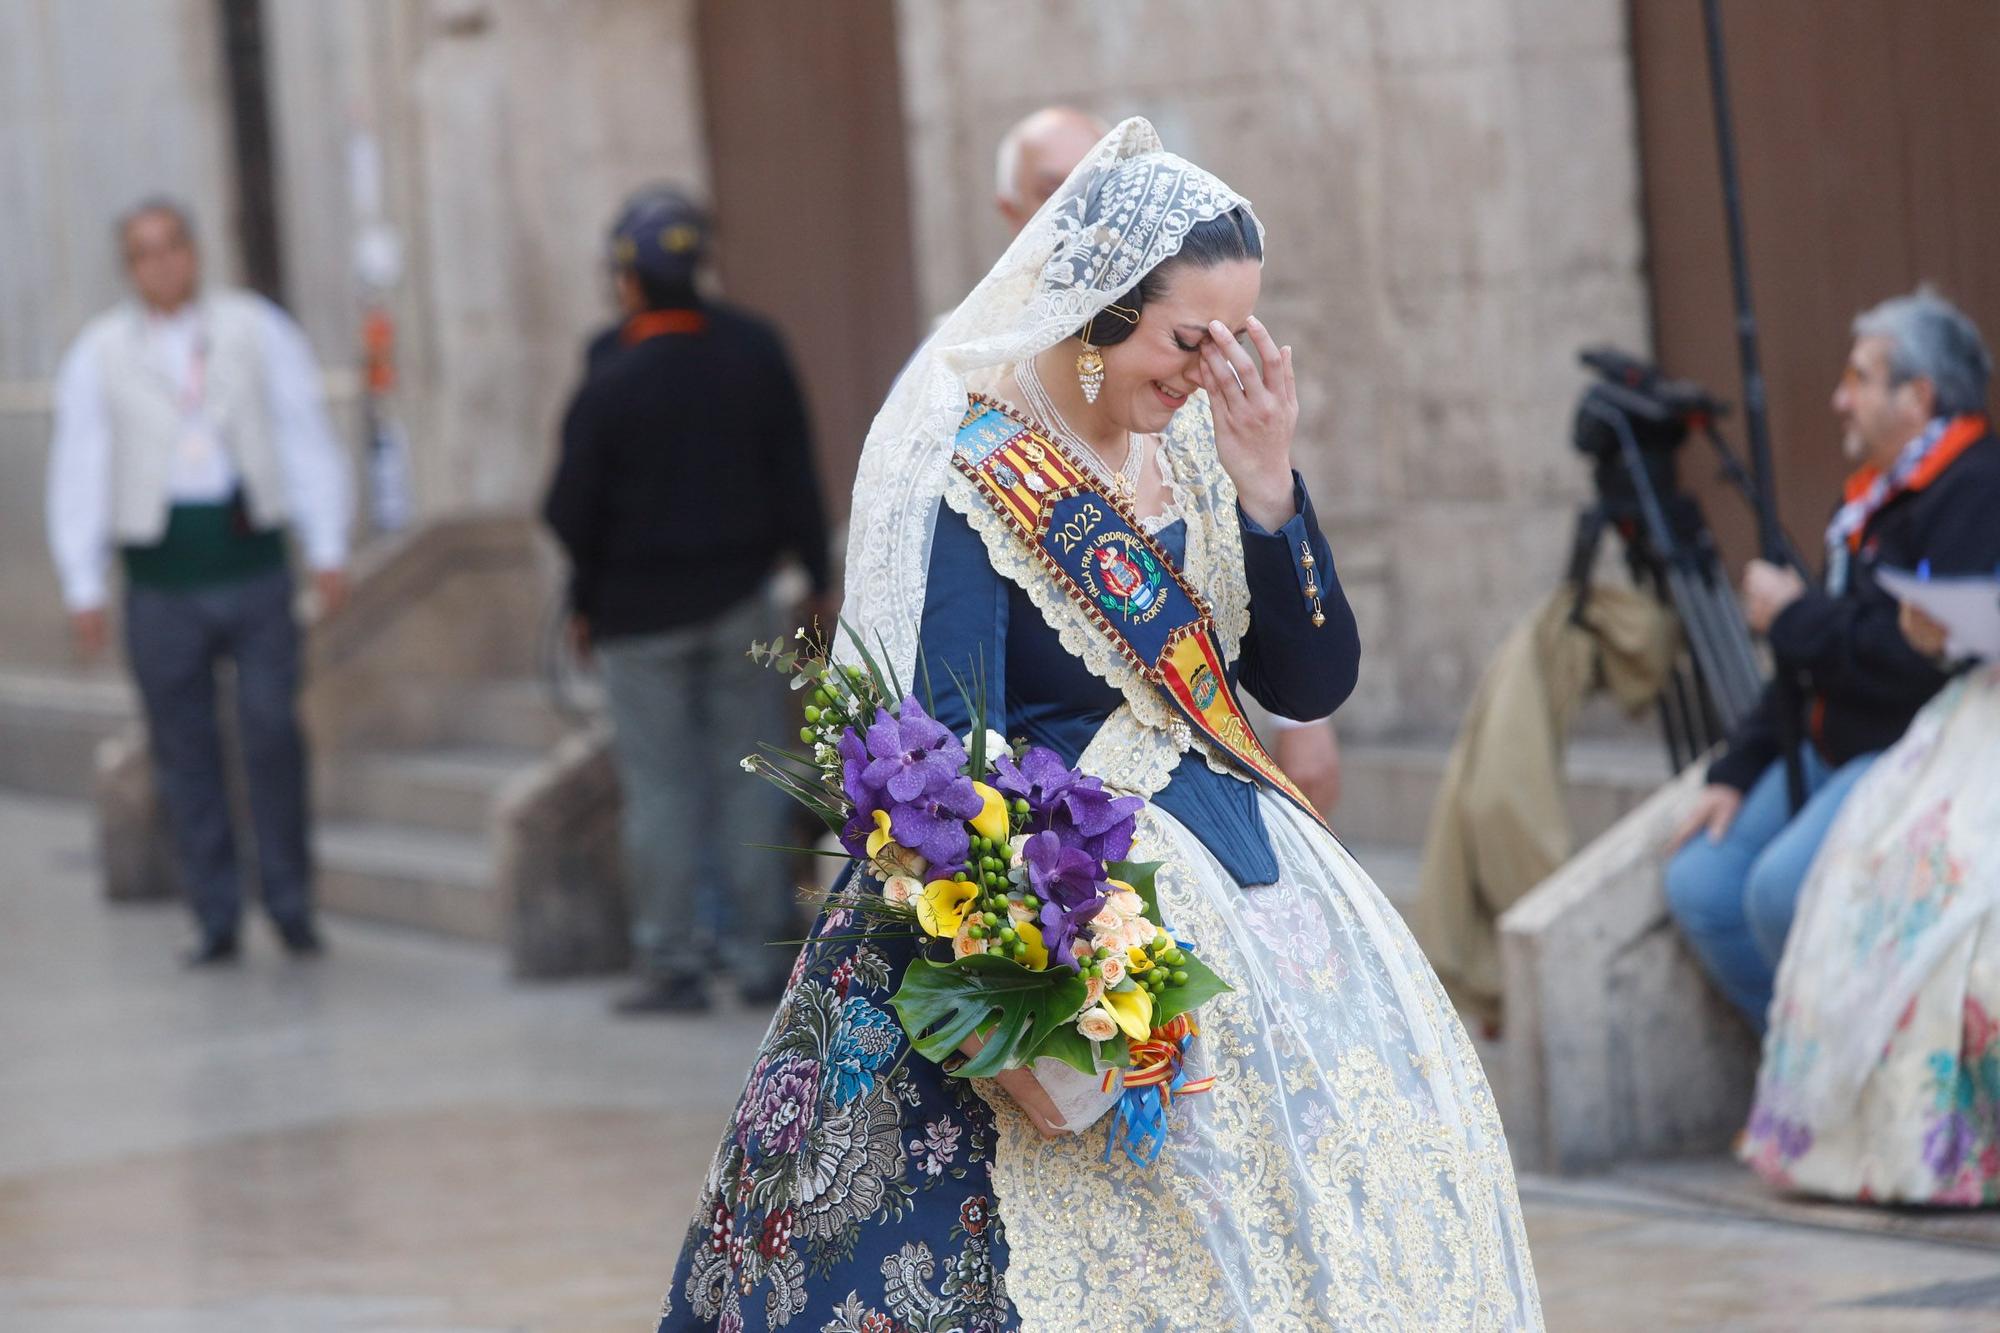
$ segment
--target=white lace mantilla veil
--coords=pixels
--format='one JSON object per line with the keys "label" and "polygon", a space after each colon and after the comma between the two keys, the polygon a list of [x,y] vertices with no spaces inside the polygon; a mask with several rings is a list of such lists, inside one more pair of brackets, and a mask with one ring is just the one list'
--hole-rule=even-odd
{"label": "white lace mantilla veil", "polygon": [[[1098,143],[1024,228],[987,275],[924,343],[899,379],[867,435],[854,486],[842,617],[885,655],[900,680],[913,680],[937,507],[948,486],[952,448],[972,390],[987,376],[1063,341],[1177,251],[1193,226],[1249,204],[1215,176],[1165,150],[1151,123],[1136,116],[1119,124]],[[845,658],[852,652],[843,635],[836,651]]]}

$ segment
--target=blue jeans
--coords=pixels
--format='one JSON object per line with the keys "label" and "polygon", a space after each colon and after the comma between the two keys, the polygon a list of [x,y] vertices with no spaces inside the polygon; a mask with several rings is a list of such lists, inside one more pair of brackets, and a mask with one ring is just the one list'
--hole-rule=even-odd
{"label": "blue jeans", "polygon": [[1749,790],[1732,824],[1719,841],[1700,831],[1669,862],[1665,879],[1669,908],[1696,957],[1719,989],[1762,1032],[1766,1025],[1776,971],[1807,870],[1848,792],[1874,762],[1876,754],[1863,755],[1833,770],[1808,746],[1804,757],[1809,798],[1795,816],[1790,809],[1784,763],[1773,763]]}
{"label": "blue jeans", "polygon": [[709,971],[719,955],[741,983],[761,986],[787,977],[797,949],[770,943],[789,935],[794,896],[785,859],[767,849],[785,844],[791,807],[787,797],[767,783],[740,770],[739,761],[763,743],[783,743],[790,706],[782,678],[747,658],[750,641],[770,635],[775,616],[761,594],[704,622],[660,633],[606,640],[595,649],[613,730],[612,748],[622,787],[622,826],[629,879],[632,945],[638,972],[662,980],[694,979]]}

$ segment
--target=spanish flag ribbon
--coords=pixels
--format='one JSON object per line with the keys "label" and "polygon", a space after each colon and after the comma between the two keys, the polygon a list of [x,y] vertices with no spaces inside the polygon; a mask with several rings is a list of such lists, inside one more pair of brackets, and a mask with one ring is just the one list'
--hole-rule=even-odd
{"label": "spanish flag ribbon", "polygon": [[1115,1108],[1105,1155],[1107,1162],[1113,1150],[1121,1147],[1134,1164],[1150,1166],[1156,1161],[1166,1139],[1165,1114],[1175,1095],[1190,1096],[1209,1091],[1215,1082],[1213,1075],[1189,1080],[1184,1069],[1187,1048],[1199,1030],[1191,1014],[1181,1014],[1162,1027],[1154,1028],[1147,1039],[1130,1045],[1132,1064],[1129,1068],[1107,1070],[1101,1088],[1107,1093],[1118,1087],[1125,1089]]}

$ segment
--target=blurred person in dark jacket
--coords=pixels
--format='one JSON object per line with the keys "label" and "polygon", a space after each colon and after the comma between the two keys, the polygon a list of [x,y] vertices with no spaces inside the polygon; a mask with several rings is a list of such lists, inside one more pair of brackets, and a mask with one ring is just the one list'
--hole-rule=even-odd
{"label": "blurred person in dark jacket", "polygon": [[1763,560],[1750,562],[1742,588],[1746,621],[1767,638],[1781,670],[1798,676],[1808,688],[1802,760],[1810,796],[1797,812],[1790,808],[1774,690],[1736,727],[1678,832],[1665,883],[1670,909],[1710,978],[1761,1032],[1765,1026],[1776,970],[1808,867],[1850,789],[1948,679],[1948,667],[1918,650],[1899,632],[1899,606],[1876,579],[1881,565],[1948,575],[1991,572],[2000,560],[2000,446],[1985,417],[1991,358],[1975,325],[1928,289],[1878,305],[1855,319],[1852,351],[1832,399],[1849,457],[1860,464],[1826,533],[1827,569],[1820,585]]}
{"label": "blurred person in dark jacket", "polygon": [[[617,1003],[625,1013],[696,1011],[709,1006],[705,976],[715,961],[726,963],[747,1001],[767,1002],[782,990],[790,953],[767,945],[785,933],[790,899],[764,848],[784,842],[789,812],[783,795],[761,783],[739,781],[738,761],[784,733],[783,683],[745,655],[752,640],[772,637],[779,621],[768,592],[773,573],[788,555],[805,567],[817,606],[829,584],[827,537],[804,403],[789,359],[774,328],[748,313],[699,296],[695,281],[709,235],[703,211],[676,191],[654,188],[633,197],[612,231],[612,268],[622,319],[614,336],[592,342],[586,374],[563,421],[561,455],[543,512],[571,560],[571,636],[581,655],[595,659],[603,679],[621,785],[637,988]],[[721,920],[720,939],[709,940],[703,919]],[[699,912],[704,888],[720,900]],[[703,867],[723,868],[716,884]]]}

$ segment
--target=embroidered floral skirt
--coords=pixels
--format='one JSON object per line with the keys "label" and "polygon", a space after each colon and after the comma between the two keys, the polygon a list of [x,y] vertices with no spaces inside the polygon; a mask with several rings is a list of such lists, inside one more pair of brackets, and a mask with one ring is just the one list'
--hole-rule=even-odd
{"label": "embroidered floral skirt", "polygon": [[1851,793],[1811,868],[1781,963],[1753,1111],[1739,1155],[1778,1187],[1825,1196],[1888,1203],[1980,1206],[2000,1202],[2000,880],[2000,668],[1957,681],[1929,705]]}
{"label": "embroidered floral skirt", "polygon": [[790,1328],[825,1333],[966,1329],[1200,1331],[1540,1329],[1540,1306],[1505,1141],[1488,1086],[1452,1007],[1393,908],[1337,842],[1278,797],[1262,798],[1281,874],[1272,886],[1239,887],[1187,829],[1154,807],[1142,814],[1136,858],[1168,861],[1158,886],[1165,917],[1235,988],[1202,1009],[1202,1041],[1218,1082],[1211,1093],[1174,1102],[1169,1143],[1152,1168],[1105,1156],[1104,1125],[1048,1141],[990,1084],[966,1085],[905,1051],[886,1004],[904,959],[837,917],[821,922],[757,1061],[711,1172],[668,1293],[661,1330]]}
{"label": "embroidered floral skirt", "polygon": [[659,1330],[809,1330],[813,1333],[894,1333],[922,1329],[991,1333],[1017,1328],[1001,1279],[1007,1249],[991,1201],[992,1114],[971,1086],[909,1050],[887,1002],[913,949],[901,932],[871,932],[845,911],[821,914],[757,1057],[709,1174],[664,1303]]}

